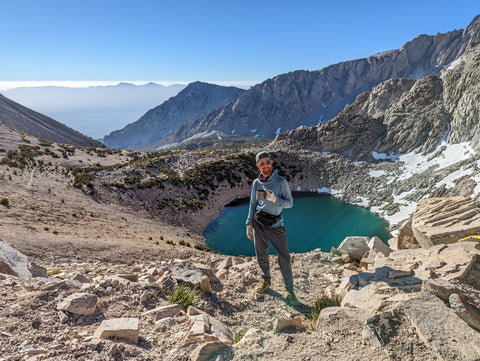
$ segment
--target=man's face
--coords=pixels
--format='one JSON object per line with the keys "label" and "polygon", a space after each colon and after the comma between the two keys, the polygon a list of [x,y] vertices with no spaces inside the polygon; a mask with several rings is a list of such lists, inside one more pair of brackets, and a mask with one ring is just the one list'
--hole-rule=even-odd
{"label": "man's face", "polygon": [[263,157],[258,161],[256,165],[259,170],[264,177],[268,177],[272,172],[273,166],[273,161],[269,158],[267,157]]}

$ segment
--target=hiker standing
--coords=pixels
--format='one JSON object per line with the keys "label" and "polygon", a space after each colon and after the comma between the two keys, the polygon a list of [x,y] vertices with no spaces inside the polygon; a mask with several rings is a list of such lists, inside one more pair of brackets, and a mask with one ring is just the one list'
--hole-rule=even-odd
{"label": "hiker standing", "polygon": [[269,240],[278,253],[278,259],[286,290],[285,296],[288,303],[294,306],[299,304],[293,291],[293,278],[286,234],[284,226],[283,218],[281,213],[284,208],[291,208],[293,205],[293,200],[289,186],[287,182],[283,177],[279,176],[276,169],[273,169],[273,162],[269,153],[265,151],[261,151],[256,156],[256,165],[260,172],[259,177],[253,181],[248,215],[246,221],[246,230],[247,236],[250,240],[254,240],[255,250],[263,281],[263,282],[255,288],[258,293],[264,293],[270,288],[271,280],[269,262]]}

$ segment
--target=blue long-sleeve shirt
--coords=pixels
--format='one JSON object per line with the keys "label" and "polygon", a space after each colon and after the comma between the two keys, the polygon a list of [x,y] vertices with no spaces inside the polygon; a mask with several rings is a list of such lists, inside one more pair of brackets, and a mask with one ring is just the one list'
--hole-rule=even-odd
{"label": "blue long-sleeve shirt", "polygon": [[[283,209],[293,207],[293,198],[288,183],[283,177],[279,176],[276,169],[274,169],[266,182],[262,182],[257,178],[253,181],[249,207],[249,212],[246,220],[246,224],[252,224],[252,219],[255,215],[256,211],[262,211],[274,215],[280,215]],[[275,195],[277,199],[275,203],[267,200],[256,200],[256,190],[271,190]],[[282,216],[271,227],[280,227],[284,225]]]}

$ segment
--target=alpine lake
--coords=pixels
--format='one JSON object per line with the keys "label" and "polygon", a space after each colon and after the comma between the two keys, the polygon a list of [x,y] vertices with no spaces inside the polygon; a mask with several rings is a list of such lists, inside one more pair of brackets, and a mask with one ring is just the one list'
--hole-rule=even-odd
{"label": "alpine lake", "polygon": [[[309,192],[293,192],[294,204],[292,208],[283,210],[284,223],[287,235],[289,252],[302,253],[320,248],[325,252],[329,252],[332,246],[337,247],[347,236],[366,236],[370,237],[377,236],[385,243],[391,236],[388,229],[388,222],[363,207],[345,203],[329,195]],[[233,202],[225,207],[221,214],[206,227],[203,233],[207,246],[216,251],[227,255],[238,256],[255,256],[254,244],[246,237],[246,219],[249,207],[248,200],[243,199]],[[269,254],[277,254],[271,244],[270,244]]]}

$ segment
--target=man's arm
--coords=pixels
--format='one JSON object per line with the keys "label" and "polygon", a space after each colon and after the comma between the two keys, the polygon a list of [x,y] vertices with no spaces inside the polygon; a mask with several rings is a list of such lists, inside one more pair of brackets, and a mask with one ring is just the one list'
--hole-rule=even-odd
{"label": "man's arm", "polygon": [[277,196],[276,205],[284,209],[293,207],[293,198],[287,181],[283,180],[280,185],[280,194]]}
{"label": "man's arm", "polygon": [[252,189],[250,199],[248,217],[247,215],[246,223],[247,225],[252,223],[252,217],[256,210],[257,203],[255,191],[255,182],[256,184],[255,180],[252,185]]}

